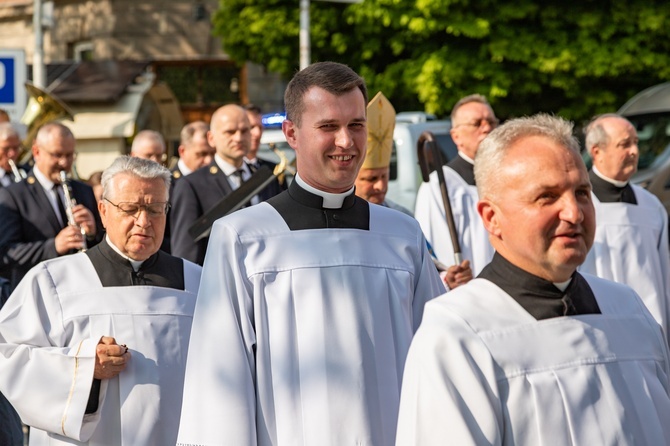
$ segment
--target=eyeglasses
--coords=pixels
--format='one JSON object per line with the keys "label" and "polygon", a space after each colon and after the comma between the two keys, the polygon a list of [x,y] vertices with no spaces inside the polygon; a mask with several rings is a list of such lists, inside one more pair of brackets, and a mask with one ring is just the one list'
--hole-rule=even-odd
{"label": "eyeglasses", "polygon": [[62,159],[66,160],[67,161],[71,161],[75,159],[77,155],[77,153],[76,152],[64,153],[53,153],[43,149],[40,149],[40,154],[44,153],[44,154],[48,155],[51,159],[58,161]]}
{"label": "eyeglasses", "polygon": [[483,124],[484,122],[488,123],[491,128],[494,128],[498,126],[499,122],[498,118],[492,117],[490,118],[481,118],[476,120],[472,122],[459,124],[453,127],[456,128],[462,126],[471,126],[476,128],[480,128]]}
{"label": "eyeglasses", "polygon": [[0,152],[4,153],[8,153],[10,151],[20,152],[21,148],[21,145],[19,144],[17,145],[12,145],[0,146]]}
{"label": "eyeglasses", "polygon": [[102,198],[106,201],[113,205],[120,211],[127,215],[136,218],[138,218],[143,208],[149,217],[156,217],[166,215],[171,205],[167,202],[158,202],[141,205],[137,203],[127,202],[121,202],[116,204],[106,198]]}

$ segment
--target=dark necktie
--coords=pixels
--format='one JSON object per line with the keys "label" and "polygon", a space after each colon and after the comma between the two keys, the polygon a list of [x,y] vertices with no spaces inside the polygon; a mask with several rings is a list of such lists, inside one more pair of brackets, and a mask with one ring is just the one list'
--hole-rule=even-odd
{"label": "dark necktie", "polygon": [[238,177],[238,187],[242,185],[244,182],[243,178],[243,174],[244,170],[242,169],[237,169],[233,174],[237,179]]}
{"label": "dark necktie", "polygon": [[56,184],[53,186],[53,190],[56,196],[56,200],[58,209],[61,219],[61,221],[64,227],[65,226],[69,224],[68,220],[67,213],[65,209],[64,204],[59,193],[58,188],[62,186]]}
{"label": "dark necktie", "polygon": [[251,162],[247,163],[252,173],[252,174],[256,172],[260,166],[257,160],[253,162]]}

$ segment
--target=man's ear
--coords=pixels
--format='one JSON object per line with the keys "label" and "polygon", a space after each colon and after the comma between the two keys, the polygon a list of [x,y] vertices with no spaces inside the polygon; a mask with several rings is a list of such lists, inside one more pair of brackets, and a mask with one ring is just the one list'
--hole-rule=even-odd
{"label": "man's ear", "polygon": [[590,147],[588,151],[589,154],[592,160],[593,164],[595,164],[597,158],[600,158],[600,156],[603,152],[603,150],[597,145],[593,145],[595,146]]}
{"label": "man's ear", "polygon": [[102,199],[98,202],[98,208],[99,214],[101,218],[102,223],[105,228],[107,227],[106,222],[107,217],[106,212],[106,206]]}
{"label": "man's ear", "polygon": [[287,119],[282,122],[282,130],[284,134],[286,140],[289,145],[295,150],[297,144],[296,143],[297,137],[296,133],[297,129],[295,123]]}
{"label": "man's ear", "polygon": [[500,215],[500,209],[492,202],[484,197],[477,204],[477,210],[483,222],[485,228],[490,235],[501,239],[500,223],[499,219]]}

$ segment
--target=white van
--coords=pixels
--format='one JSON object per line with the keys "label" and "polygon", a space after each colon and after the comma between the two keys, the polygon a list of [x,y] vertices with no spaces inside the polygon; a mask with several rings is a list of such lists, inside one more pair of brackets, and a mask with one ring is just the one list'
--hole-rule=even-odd
{"label": "white van", "polygon": [[391,160],[390,178],[387,195],[389,199],[405,207],[413,212],[417,193],[422,180],[421,172],[418,163],[417,142],[422,132],[429,131],[434,135],[436,141],[447,160],[451,160],[457,153],[457,149],[450,135],[451,120],[428,120],[424,122],[409,122],[396,120],[396,124],[394,132],[394,145]]}

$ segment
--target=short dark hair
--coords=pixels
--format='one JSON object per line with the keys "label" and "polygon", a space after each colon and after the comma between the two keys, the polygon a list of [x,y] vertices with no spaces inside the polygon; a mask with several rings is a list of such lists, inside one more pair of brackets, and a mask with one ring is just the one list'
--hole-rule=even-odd
{"label": "short dark hair", "polygon": [[317,62],[298,72],[289,83],[285,91],[284,100],[286,112],[286,119],[291,121],[300,128],[302,115],[304,111],[304,96],[311,87],[319,87],[334,95],[340,96],[356,88],[362,92],[366,105],[368,101],[367,89],[364,79],[346,65],[334,62]]}
{"label": "short dark hair", "polygon": [[255,114],[261,115],[263,113],[262,112],[261,108],[257,105],[252,103],[249,103],[243,106],[243,108],[247,111],[251,112]]}
{"label": "short dark hair", "polygon": [[185,146],[191,144],[196,134],[201,134],[206,135],[209,130],[209,124],[203,121],[194,121],[187,124],[182,128],[180,135],[180,143]]}

